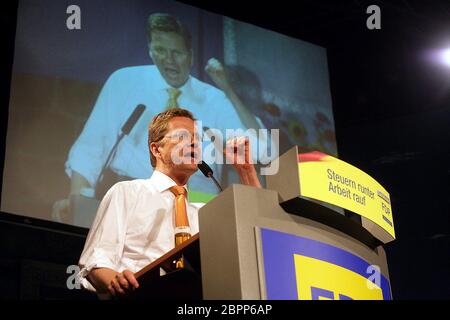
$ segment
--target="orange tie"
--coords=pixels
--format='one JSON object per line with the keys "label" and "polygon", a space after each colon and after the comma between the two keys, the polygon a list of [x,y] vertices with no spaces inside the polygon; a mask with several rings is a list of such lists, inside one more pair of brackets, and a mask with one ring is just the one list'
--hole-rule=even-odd
{"label": "orange tie", "polygon": [[175,195],[175,246],[177,246],[191,237],[189,224],[186,205],[186,196],[187,192],[185,188],[181,186],[174,186],[168,189]]}
{"label": "orange tie", "polygon": [[179,107],[178,100],[177,100],[178,98],[181,94],[181,90],[180,90],[176,88],[169,88],[165,90],[167,91],[169,96],[166,106],[166,110]]}

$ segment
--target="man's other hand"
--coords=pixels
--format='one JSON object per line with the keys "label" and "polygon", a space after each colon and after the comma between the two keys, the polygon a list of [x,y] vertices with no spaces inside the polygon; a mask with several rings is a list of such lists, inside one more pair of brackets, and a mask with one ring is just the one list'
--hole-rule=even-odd
{"label": "man's other hand", "polygon": [[224,151],[226,158],[226,164],[232,164],[238,172],[243,170],[248,171],[253,168],[253,163],[251,158],[250,147],[250,140],[246,137],[237,137],[227,140],[226,145]]}
{"label": "man's other hand", "polygon": [[51,215],[52,221],[63,223],[69,223],[70,203],[70,199],[66,198],[65,199],[59,200],[54,203],[52,209],[52,211]]}
{"label": "man's other hand", "polygon": [[114,296],[122,296],[138,288],[139,284],[132,272],[128,270],[124,270],[123,272],[118,272],[111,280],[108,289],[109,293]]}
{"label": "man's other hand", "polygon": [[214,58],[210,58],[212,59],[209,59],[207,64],[205,68],[205,70],[211,78],[217,87],[221,90],[226,94],[228,94],[232,89],[232,87],[225,70],[221,62]]}
{"label": "man's other hand", "polygon": [[257,187],[262,188],[255,169],[254,163],[251,157],[250,142],[248,137],[236,137],[227,141],[224,150],[225,155],[227,164],[232,164],[237,172],[240,178],[242,184]]}

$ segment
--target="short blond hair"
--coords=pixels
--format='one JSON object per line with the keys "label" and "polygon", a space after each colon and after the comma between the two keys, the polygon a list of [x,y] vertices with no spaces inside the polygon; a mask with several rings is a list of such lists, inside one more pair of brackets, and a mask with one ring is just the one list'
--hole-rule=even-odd
{"label": "short blond hair", "polygon": [[192,49],[192,37],[187,27],[176,17],[172,15],[164,13],[154,13],[149,16],[147,22],[147,37],[148,43],[151,43],[153,34],[154,31],[173,32],[181,36],[184,40],[187,49],[190,50]]}
{"label": "short blond hair", "polygon": [[172,108],[160,113],[154,117],[150,124],[148,128],[148,148],[149,148],[151,164],[153,168],[156,167],[156,157],[152,154],[151,149],[151,143],[161,141],[164,137],[167,134],[170,120],[175,117],[185,117],[190,119],[194,121],[196,120],[191,112],[185,109],[179,108]]}

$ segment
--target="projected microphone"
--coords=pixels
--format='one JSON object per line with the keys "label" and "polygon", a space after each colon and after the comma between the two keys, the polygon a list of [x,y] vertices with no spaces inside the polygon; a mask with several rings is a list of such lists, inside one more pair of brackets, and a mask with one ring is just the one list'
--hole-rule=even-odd
{"label": "projected microphone", "polygon": [[141,116],[144,111],[145,111],[146,107],[145,105],[141,104],[139,104],[135,109],[128,119],[126,123],[123,125],[121,130],[124,135],[128,135]]}
{"label": "projected microphone", "polygon": [[122,127],[121,132],[110,152],[100,172],[99,178],[97,180],[95,186],[100,181],[101,181],[103,177],[104,171],[109,165],[112,157],[115,153],[118,145],[124,137],[124,136],[129,134],[147,107],[143,104],[139,104],[134,110],[133,112]]}
{"label": "projected microphone", "polygon": [[213,172],[209,165],[204,162],[205,161],[200,161],[197,166],[203,174],[207,177],[212,179],[220,191],[223,191],[222,187],[220,185],[213,175]]}

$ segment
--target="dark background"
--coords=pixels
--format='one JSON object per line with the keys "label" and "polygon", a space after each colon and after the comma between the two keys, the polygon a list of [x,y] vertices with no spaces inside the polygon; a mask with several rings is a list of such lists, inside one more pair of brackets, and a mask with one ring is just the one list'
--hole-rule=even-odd
{"label": "dark background", "polygon": [[[244,8],[237,3],[226,1],[188,1],[183,2],[323,46],[327,49],[339,157],[368,173],[381,183],[390,192],[398,239],[386,246],[390,271],[392,290],[394,299],[450,299],[450,293],[450,164],[450,68],[431,63],[424,58],[427,50],[450,47],[450,1],[328,1],[320,0],[282,1],[253,4],[253,8]],[[0,268],[1,298],[91,298],[78,292],[65,290],[66,265],[76,264],[84,242],[84,229],[1,213],[0,218]],[[14,46],[16,1],[9,1],[1,10],[2,60],[0,73],[1,103],[0,151],[4,154],[8,111],[9,89]],[[381,9],[381,30],[367,30],[366,25],[366,7],[376,3]],[[0,166],[3,170],[3,157],[0,157]]]}

